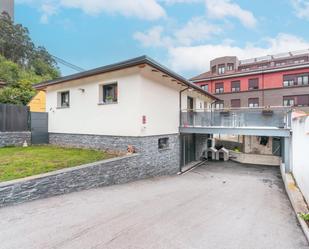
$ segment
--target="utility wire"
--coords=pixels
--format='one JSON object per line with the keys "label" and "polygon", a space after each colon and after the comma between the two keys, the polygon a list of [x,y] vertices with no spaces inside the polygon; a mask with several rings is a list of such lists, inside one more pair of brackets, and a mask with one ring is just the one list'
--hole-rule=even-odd
{"label": "utility wire", "polygon": [[57,62],[74,70],[80,72],[86,71],[86,70],[69,62],[66,61],[56,56],[52,55],[51,55],[55,60]]}

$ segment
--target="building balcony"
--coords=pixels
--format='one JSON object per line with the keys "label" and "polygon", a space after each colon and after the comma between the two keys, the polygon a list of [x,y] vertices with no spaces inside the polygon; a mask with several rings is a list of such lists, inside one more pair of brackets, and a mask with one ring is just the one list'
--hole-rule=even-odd
{"label": "building balcony", "polygon": [[272,136],[290,136],[291,118],[291,108],[285,107],[275,107],[273,108],[250,108],[228,109],[183,110],[181,112],[181,117],[180,132],[187,133],[229,134],[240,135],[249,135]]}

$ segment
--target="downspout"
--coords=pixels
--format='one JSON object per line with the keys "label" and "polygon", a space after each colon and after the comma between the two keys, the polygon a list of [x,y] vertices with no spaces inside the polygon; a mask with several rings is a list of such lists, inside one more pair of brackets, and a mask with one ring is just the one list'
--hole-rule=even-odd
{"label": "downspout", "polygon": [[181,123],[181,116],[182,102],[182,93],[190,88],[191,87],[188,87],[184,89],[179,92],[179,127]]}
{"label": "downspout", "polygon": [[[181,121],[182,113],[181,115],[182,103],[182,93],[190,88],[191,87],[188,87],[182,90],[180,90],[179,95],[179,134],[180,132]],[[183,140],[179,149],[180,151],[180,155],[183,156],[182,161],[180,161],[179,168],[179,172],[182,172],[182,167],[185,161],[185,150],[183,148],[185,147],[183,147],[185,143],[184,142]]]}

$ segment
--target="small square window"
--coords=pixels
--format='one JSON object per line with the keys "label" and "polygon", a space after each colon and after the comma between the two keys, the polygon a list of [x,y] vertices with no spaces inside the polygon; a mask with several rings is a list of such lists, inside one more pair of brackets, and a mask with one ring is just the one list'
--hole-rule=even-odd
{"label": "small square window", "polygon": [[169,146],[169,138],[165,137],[166,138],[159,138],[158,141],[158,149],[167,149]]}
{"label": "small square window", "polygon": [[61,108],[66,108],[70,107],[70,95],[69,91],[65,91],[63,92],[59,92],[58,95],[58,107]]}
{"label": "small square window", "polygon": [[103,103],[107,104],[112,103],[117,103],[118,99],[118,88],[117,83],[112,83],[114,84],[110,84],[102,85],[102,91]]}
{"label": "small square window", "polygon": [[202,85],[201,88],[206,91],[208,91],[208,84],[204,85]]}

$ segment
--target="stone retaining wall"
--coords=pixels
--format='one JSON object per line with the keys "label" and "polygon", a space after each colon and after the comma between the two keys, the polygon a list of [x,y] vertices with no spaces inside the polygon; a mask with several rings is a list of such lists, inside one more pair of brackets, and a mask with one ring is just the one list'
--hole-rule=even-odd
{"label": "stone retaining wall", "polygon": [[[161,170],[167,173],[176,173],[179,171],[180,161],[180,141],[179,134],[172,134],[140,137],[120,136],[93,135],[81,134],[53,133],[49,133],[49,139],[50,143],[56,145],[72,147],[101,149],[115,151],[126,152],[128,145],[133,145],[137,153],[139,153],[141,157],[141,163],[147,165],[148,170],[156,171]],[[161,138],[168,138],[168,148],[162,149],[158,149],[158,140]]]}
{"label": "stone retaining wall", "polygon": [[25,131],[27,132],[0,132],[0,147],[9,146],[22,146],[25,140],[29,145],[31,142],[31,132]]}
{"label": "stone retaining wall", "polygon": [[48,173],[0,183],[0,207],[58,195],[87,189],[117,184],[125,183],[136,180],[150,177],[164,175],[171,173],[175,173],[175,170],[167,169],[163,166],[154,168],[144,160],[140,154],[133,154],[131,155],[109,159],[97,162],[60,170]]}

